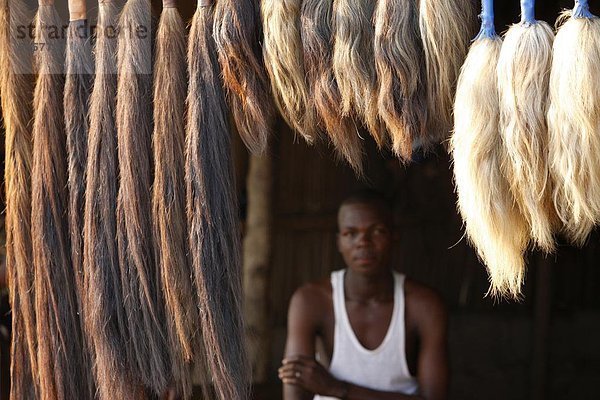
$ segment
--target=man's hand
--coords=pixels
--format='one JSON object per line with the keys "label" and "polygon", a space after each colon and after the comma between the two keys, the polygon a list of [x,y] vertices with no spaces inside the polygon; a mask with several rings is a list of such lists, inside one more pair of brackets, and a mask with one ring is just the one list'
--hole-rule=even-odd
{"label": "man's hand", "polygon": [[283,360],[283,364],[279,371],[279,378],[286,384],[296,385],[309,392],[320,395],[333,397],[344,398],[347,393],[347,384],[334,378],[324,367],[312,358],[305,356],[294,356]]}

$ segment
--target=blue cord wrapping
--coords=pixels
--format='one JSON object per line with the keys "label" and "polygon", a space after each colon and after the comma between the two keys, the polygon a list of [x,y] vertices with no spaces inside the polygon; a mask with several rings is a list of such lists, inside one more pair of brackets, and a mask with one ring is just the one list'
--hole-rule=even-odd
{"label": "blue cord wrapping", "polygon": [[521,22],[527,25],[535,24],[537,22],[535,18],[535,0],[521,0]]}
{"label": "blue cord wrapping", "polygon": [[593,14],[589,11],[589,7],[588,0],[576,0],[575,3],[575,8],[574,6],[572,17],[575,18],[595,18],[595,15]]}
{"label": "blue cord wrapping", "polygon": [[478,34],[475,38],[475,40],[483,39],[488,38],[493,38],[497,36],[495,29],[494,20],[494,0],[482,0],[482,12],[480,15],[481,21],[482,21],[480,30]]}

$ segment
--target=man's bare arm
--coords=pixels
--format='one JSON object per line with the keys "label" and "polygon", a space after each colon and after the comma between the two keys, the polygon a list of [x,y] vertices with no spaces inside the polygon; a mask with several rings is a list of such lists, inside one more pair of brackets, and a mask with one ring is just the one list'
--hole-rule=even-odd
{"label": "man's bare arm", "polygon": [[424,400],[423,397],[390,392],[378,391],[341,381],[336,379],[321,365],[312,358],[301,356],[284,359],[284,365],[280,370],[280,376],[293,385],[306,388],[309,392],[326,396],[338,398],[346,400]]}
{"label": "man's bare arm", "polygon": [[[315,355],[315,344],[318,327],[318,322],[319,318],[318,311],[323,309],[320,303],[318,289],[313,285],[308,285],[302,287],[295,292],[290,302],[288,313],[288,317],[287,338],[285,352],[285,358],[301,356],[309,357],[314,359]],[[284,378],[284,400],[310,400],[315,395],[299,386],[287,383]]]}
{"label": "man's bare arm", "polygon": [[411,307],[411,314],[415,317],[420,341],[420,345],[417,368],[417,377],[421,394],[425,400],[445,400],[447,396],[449,378],[447,348],[447,315],[444,304],[437,294],[431,290],[423,287],[418,287],[411,291],[410,305],[408,302],[406,307]]}

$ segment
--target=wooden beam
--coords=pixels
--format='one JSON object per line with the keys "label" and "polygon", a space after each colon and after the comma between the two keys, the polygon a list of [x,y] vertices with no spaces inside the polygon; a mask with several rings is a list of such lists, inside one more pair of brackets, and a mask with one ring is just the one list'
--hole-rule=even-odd
{"label": "wooden beam", "polygon": [[248,202],[246,232],[243,243],[244,271],[244,290],[245,302],[246,334],[250,360],[252,366],[254,383],[266,383],[270,357],[270,334],[271,330],[269,324],[269,288],[271,255],[272,205],[272,160],[270,156],[251,156],[247,184]]}

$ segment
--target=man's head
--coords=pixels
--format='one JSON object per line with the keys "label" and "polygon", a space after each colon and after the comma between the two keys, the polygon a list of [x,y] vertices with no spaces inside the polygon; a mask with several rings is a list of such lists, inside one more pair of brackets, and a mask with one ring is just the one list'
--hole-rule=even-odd
{"label": "man's head", "polygon": [[392,240],[392,230],[393,224],[391,207],[381,194],[374,191],[369,190],[355,193],[342,202],[338,212],[338,249],[342,255],[345,262],[348,267],[358,272],[370,274],[377,273],[389,268]]}

